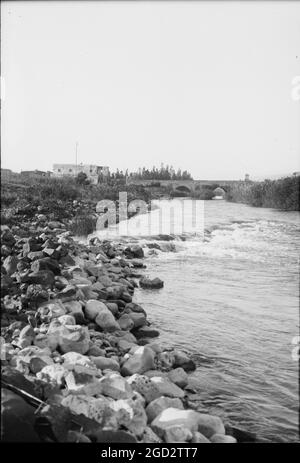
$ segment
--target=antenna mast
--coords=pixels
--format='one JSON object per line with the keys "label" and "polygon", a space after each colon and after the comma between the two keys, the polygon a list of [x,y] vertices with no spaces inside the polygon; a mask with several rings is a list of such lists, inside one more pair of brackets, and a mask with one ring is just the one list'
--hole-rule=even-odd
{"label": "antenna mast", "polygon": [[78,142],[76,141],[75,149],[76,163],[76,171],[77,169],[77,162],[78,148]]}

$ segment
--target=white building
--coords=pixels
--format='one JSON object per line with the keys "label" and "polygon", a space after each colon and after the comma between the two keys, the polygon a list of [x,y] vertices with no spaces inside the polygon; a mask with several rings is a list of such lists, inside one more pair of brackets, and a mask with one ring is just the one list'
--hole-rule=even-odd
{"label": "white building", "polygon": [[80,165],[72,164],[53,164],[53,177],[62,177],[66,176],[75,177],[82,172],[86,174],[88,179],[93,183],[96,184],[103,178],[107,178],[109,175],[109,167],[105,166],[89,165],[78,164]]}

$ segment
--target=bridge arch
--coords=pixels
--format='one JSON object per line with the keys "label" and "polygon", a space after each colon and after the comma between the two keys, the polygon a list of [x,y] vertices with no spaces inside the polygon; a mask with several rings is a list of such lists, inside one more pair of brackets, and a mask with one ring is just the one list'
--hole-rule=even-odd
{"label": "bridge arch", "polygon": [[191,192],[191,188],[189,186],[185,185],[176,185],[175,187],[175,191],[177,192],[188,193],[190,194]]}
{"label": "bridge arch", "polygon": [[214,196],[222,196],[224,199],[226,195],[226,191],[221,187],[218,187],[214,189],[213,192]]}

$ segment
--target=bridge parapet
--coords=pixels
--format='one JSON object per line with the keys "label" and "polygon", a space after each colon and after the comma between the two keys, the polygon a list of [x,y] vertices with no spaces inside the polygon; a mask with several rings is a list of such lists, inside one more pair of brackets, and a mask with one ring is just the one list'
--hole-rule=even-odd
{"label": "bridge parapet", "polygon": [[127,184],[141,185],[146,187],[149,186],[155,186],[158,184],[163,187],[171,186],[173,190],[179,189],[186,189],[193,193],[197,189],[198,189],[202,186],[206,186],[223,187],[230,186],[235,184],[244,183],[244,180],[174,180],[146,179],[136,179],[128,177],[126,181]]}

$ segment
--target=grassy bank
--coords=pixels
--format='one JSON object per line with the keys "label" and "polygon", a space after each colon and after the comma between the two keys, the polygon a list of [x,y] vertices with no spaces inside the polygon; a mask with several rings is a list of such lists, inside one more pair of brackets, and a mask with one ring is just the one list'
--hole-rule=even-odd
{"label": "grassy bank", "polygon": [[74,178],[41,178],[39,179],[27,179],[13,182],[2,182],[1,187],[1,223],[6,224],[17,222],[20,216],[31,218],[36,214],[52,214],[54,219],[68,219],[71,221],[70,228],[74,234],[86,235],[92,232],[96,222],[96,205],[98,201],[105,200],[118,201],[120,192],[127,192],[127,200],[128,204],[135,199],[141,199],[149,203],[152,194],[141,186],[127,185],[122,181],[116,180],[97,185],[83,184],[78,184]]}
{"label": "grassy bank", "polygon": [[256,182],[242,183],[232,186],[228,192],[227,191],[226,199],[233,202],[243,203],[258,207],[266,207],[279,209],[289,211],[295,211],[299,210],[300,176],[292,176],[274,180],[267,180],[260,182]]}

